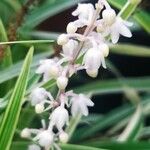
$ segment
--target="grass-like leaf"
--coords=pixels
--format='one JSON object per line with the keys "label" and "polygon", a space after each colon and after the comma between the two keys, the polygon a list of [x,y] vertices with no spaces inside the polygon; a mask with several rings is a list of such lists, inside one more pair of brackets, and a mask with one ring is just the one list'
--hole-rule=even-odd
{"label": "grass-like leaf", "polygon": [[17,124],[19,117],[21,109],[22,101],[22,100],[24,96],[27,84],[28,77],[31,63],[33,54],[33,47],[31,47],[27,55],[22,68],[20,75],[18,79],[11,97],[9,101],[5,112],[4,115],[0,128],[0,143],[1,149],[5,150],[9,150],[12,140]]}
{"label": "grass-like leaf", "polygon": [[35,27],[48,18],[59,13],[60,12],[78,3],[80,1],[76,0],[58,0],[60,1],[55,1],[53,2],[49,1],[49,3],[46,3],[44,4],[40,7],[36,9],[28,16],[27,15],[26,21],[23,27],[33,28]]}
{"label": "grass-like leaf", "polygon": [[[61,149],[64,150],[107,150],[105,149],[104,149],[93,147],[80,145],[70,144],[60,144]],[[27,150],[27,148],[29,144],[28,142],[14,142],[12,145],[11,150]]]}
{"label": "grass-like leaf", "polygon": [[93,82],[83,85],[80,86],[76,88],[74,88],[74,91],[78,93],[90,93],[88,92],[95,94],[102,94],[115,93],[119,93],[124,91],[126,86],[133,88],[138,91],[149,91],[150,89],[150,79],[149,77],[145,77],[141,78],[137,77],[135,78],[129,78],[117,80],[115,79],[103,81],[97,81]]}
{"label": "grass-like leaf", "polygon": [[130,44],[118,44],[116,45],[110,45],[111,52],[118,54],[133,56],[142,57],[150,57],[150,48],[145,46],[136,45]]}
{"label": "grass-like leaf", "polygon": [[91,146],[100,147],[112,150],[149,150],[150,146],[150,142],[119,142],[105,141],[106,142],[98,141],[93,142],[95,141],[87,143],[87,145]]}

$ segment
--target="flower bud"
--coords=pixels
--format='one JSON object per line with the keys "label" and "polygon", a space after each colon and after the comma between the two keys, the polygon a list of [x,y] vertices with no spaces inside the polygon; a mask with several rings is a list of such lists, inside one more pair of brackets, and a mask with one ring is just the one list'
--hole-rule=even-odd
{"label": "flower bud", "polygon": [[66,34],[62,34],[58,37],[57,42],[58,45],[63,45],[67,43],[68,41],[67,35]]}
{"label": "flower bud", "polygon": [[114,10],[112,9],[105,9],[102,13],[103,21],[104,19],[105,24],[110,25],[111,25],[115,22],[116,16],[116,14]]}
{"label": "flower bud", "polygon": [[97,77],[98,73],[98,70],[94,69],[96,70],[91,70],[87,69],[86,72],[89,76],[93,78]]}
{"label": "flower bud", "polygon": [[27,128],[26,128],[22,130],[21,135],[22,138],[29,138],[31,135],[31,133],[29,129]]}
{"label": "flower bud", "polygon": [[70,22],[67,26],[66,31],[67,29],[67,33],[73,34],[74,33],[77,31],[77,28],[73,22]]}
{"label": "flower bud", "polygon": [[42,104],[36,104],[35,108],[35,112],[38,114],[42,113],[44,110],[44,105]]}
{"label": "flower bud", "polygon": [[109,55],[109,48],[107,44],[102,44],[101,43],[100,48],[105,58],[106,57]]}
{"label": "flower bud", "polygon": [[32,144],[33,145],[29,145],[28,150],[41,150],[41,149],[38,145]]}
{"label": "flower bud", "polygon": [[100,33],[104,31],[104,28],[102,24],[99,24],[96,29],[97,32]]}
{"label": "flower bud", "polygon": [[69,139],[69,137],[67,133],[65,132],[61,132],[59,135],[60,142],[65,143],[67,143]]}
{"label": "flower bud", "polygon": [[58,67],[54,65],[55,66],[51,66],[49,70],[49,73],[50,77],[54,78],[58,77],[59,73],[59,68]]}
{"label": "flower bud", "polygon": [[58,88],[62,90],[65,89],[68,83],[68,78],[64,76],[59,76],[61,77],[58,77],[57,82],[57,86],[60,87]]}

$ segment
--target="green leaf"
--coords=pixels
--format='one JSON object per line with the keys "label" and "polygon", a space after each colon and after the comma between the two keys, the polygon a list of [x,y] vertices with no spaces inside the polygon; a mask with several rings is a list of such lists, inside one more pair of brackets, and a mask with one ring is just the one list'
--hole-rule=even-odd
{"label": "green leaf", "polygon": [[[58,146],[60,146],[62,150],[107,150],[105,149],[97,148],[93,147],[80,145],[70,144],[61,144]],[[31,144],[28,142],[14,142],[12,145],[11,150],[27,150],[28,145],[27,147],[27,145]]]}
{"label": "green leaf", "polygon": [[[0,71],[0,83],[2,83],[13,78],[18,76],[20,71],[20,69],[23,63],[23,61],[21,61],[4,70]],[[37,54],[33,57],[33,61],[31,65],[31,69],[32,71],[36,69],[34,68],[39,64],[39,60],[42,59],[43,59],[50,55],[52,53],[50,52],[43,52],[39,54]]]}
{"label": "green leaf", "polygon": [[119,44],[115,45],[110,45],[111,52],[114,53],[119,54],[132,56],[145,57],[150,57],[150,48],[145,46],[136,45],[130,44]]}
{"label": "green leaf", "polygon": [[140,103],[137,107],[136,111],[135,112],[129,122],[125,129],[118,138],[118,141],[124,142],[125,141],[131,141],[135,139],[138,134],[139,133],[142,122],[142,106],[141,108]]}
{"label": "green leaf", "polygon": [[[139,8],[136,9],[138,10],[134,12],[133,17],[137,22],[138,24],[139,22],[139,25],[145,29],[149,34],[150,32],[150,14]],[[127,1],[128,0],[114,0],[116,1],[112,0],[108,0],[110,4],[111,4],[115,7],[119,9],[123,9],[122,8],[125,4]],[[128,16],[127,11],[125,12],[126,16],[124,17]]]}
{"label": "green leaf", "polygon": [[[126,118],[127,117],[128,117],[134,112],[135,108],[133,105],[124,105],[109,112],[101,118],[97,120],[94,124],[91,125],[93,126],[88,126],[81,128],[77,130],[76,131],[73,136],[71,140],[73,142],[80,141],[88,137],[92,137],[91,136],[96,134],[97,132],[102,130],[107,129],[107,128],[112,126],[121,120]],[[149,98],[141,102],[141,103],[143,106],[143,107],[149,104]],[[131,134],[129,135],[134,135],[135,134]],[[135,133],[134,130],[133,133]],[[133,137],[135,136],[131,136]]]}
{"label": "green leaf", "polygon": [[32,59],[33,53],[33,47],[31,47],[27,55],[22,68],[21,72],[17,81],[13,92],[11,97],[9,101],[5,112],[4,115],[0,128],[0,141],[1,149],[5,150],[9,150],[12,140],[14,134],[18,121],[21,109],[23,97],[24,97],[25,92],[27,84],[27,81],[29,74],[30,67]]}
{"label": "green leaf", "polygon": [[[0,44],[0,70],[2,70],[9,67],[12,63],[12,57],[10,48],[7,44],[6,48],[5,46],[1,46]],[[6,41],[8,41],[7,36],[7,32],[6,34],[5,28],[3,24],[1,18],[0,21],[0,41],[8,42]],[[0,85],[0,90],[1,88],[3,92],[0,93],[0,96],[4,96],[11,87],[11,82],[7,82],[4,84]]]}
{"label": "green leaf", "polygon": [[28,16],[27,17],[23,27],[33,28],[35,27],[48,18],[59,13],[68,8],[69,8],[74,5],[78,3],[80,1],[76,0],[58,0],[60,1],[55,1],[53,2],[49,1],[49,3],[46,3],[40,7],[36,9]]}
{"label": "green leaf", "polygon": [[150,89],[150,78],[148,77],[137,77],[133,78],[125,78],[127,79],[123,78],[119,79],[120,80],[115,79],[109,80],[111,79],[104,81],[106,80],[101,81],[97,81],[85,84],[86,85],[82,85],[73,89],[75,92],[80,93],[90,93],[88,92],[95,94],[103,94],[118,93],[123,92],[126,86],[133,88],[138,91],[149,91]]}
{"label": "green leaf", "polygon": [[88,142],[87,145],[90,146],[100,147],[112,150],[149,150],[150,146],[150,142],[120,142],[104,141],[105,142],[99,141],[94,141],[96,142],[92,141],[94,142]]}
{"label": "green leaf", "polygon": [[[11,65],[12,64],[11,51],[8,45],[6,48],[2,48],[4,52],[4,56],[1,56],[0,61],[1,63],[0,68],[2,69]],[[0,41],[7,42],[8,41],[7,37],[7,33],[6,32],[3,24],[1,18],[0,21]]]}
{"label": "green leaf", "polygon": [[107,150],[105,149],[97,148],[88,146],[84,146],[72,144],[62,144],[59,146],[63,149],[61,150]]}

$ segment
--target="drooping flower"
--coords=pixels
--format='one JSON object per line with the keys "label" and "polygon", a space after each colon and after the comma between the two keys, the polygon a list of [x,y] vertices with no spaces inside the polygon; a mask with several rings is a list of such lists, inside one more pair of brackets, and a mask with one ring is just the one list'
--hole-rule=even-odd
{"label": "drooping flower", "polygon": [[89,112],[88,111],[88,106],[94,106],[94,103],[87,97],[83,94],[78,94],[80,95],[76,95],[71,98],[71,112],[73,116],[75,116],[79,113],[84,114],[82,115],[87,116]]}
{"label": "drooping flower", "polygon": [[86,25],[90,25],[93,17],[94,15],[95,10],[93,5],[89,3],[90,4],[78,4],[78,6],[76,10],[71,14],[74,16],[78,16],[79,19],[75,21],[74,22],[74,26],[78,27],[76,28],[82,27]]}
{"label": "drooping flower", "polygon": [[83,63],[85,66],[86,71],[88,75],[92,77],[96,77],[98,73],[98,70],[102,63],[102,65],[105,69],[106,67],[104,57],[102,52],[97,48],[98,49],[94,48],[92,48],[88,50],[84,56]]}
{"label": "drooping flower", "polygon": [[50,130],[45,130],[40,132],[39,132],[36,137],[33,138],[33,140],[38,142],[40,146],[41,145],[43,147],[50,147],[54,141],[54,133]]}
{"label": "drooping flower", "polygon": [[77,45],[78,47],[78,42],[74,40],[70,39],[65,45],[64,44],[62,48],[63,50],[63,56],[67,58],[67,60],[72,60],[74,57],[76,53]]}
{"label": "drooping flower", "polygon": [[50,128],[52,126],[56,126],[59,131],[62,131],[64,126],[64,125],[68,124],[69,118],[69,116],[68,111],[63,107],[65,106],[60,106],[56,108],[52,113],[50,117]]}

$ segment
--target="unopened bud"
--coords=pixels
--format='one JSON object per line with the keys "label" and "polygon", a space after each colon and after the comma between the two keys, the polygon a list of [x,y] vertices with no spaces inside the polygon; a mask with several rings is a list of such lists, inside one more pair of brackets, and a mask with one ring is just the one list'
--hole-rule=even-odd
{"label": "unopened bud", "polygon": [[35,112],[38,114],[42,113],[44,110],[44,105],[42,104],[36,104],[35,108]]}
{"label": "unopened bud", "polygon": [[26,128],[22,130],[21,135],[22,138],[29,138],[31,135],[31,133],[29,129],[27,128]]}
{"label": "unopened bud", "polygon": [[110,25],[111,25],[115,22],[116,16],[116,14],[114,10],[112,9],[105,9],[102,13],[102,17],[105,23],[105,24]]}
{"label": "unopened bud", "polygon": [[89,76],[93,78],[97,77],[98,73],[98,70],[91,70],[87,69],[86,71]]}
{"label": "unopened bud", "polygon": [[66,34],[62,34],[58,37],[57,41],[58,45],[63,45],[67,43],[68,42],[68,38]]}
{"label": "unopened bud", "polygon": [[68,83],[68,78],[63,76],[59,76],[61,77],[58,77],[57,82],[57,86],[60,87],[58,88],[62,90],[65,89]]}
{"label": "unopened bud", "polygon": [[73,34],[74,33],[77,31],[77,28],[73,22],[70,22],[67,26],[66,31],[67,29],[67,33]]}
{"label": "unopened bud", "polygon": [[54,78],[58,77],[59,73],[59,68],[56,66],[51,66],[49,70],[49,73],[50,77]]}
{"label": "unopened bud", "polygon": [[67,133],[65,132],[63,132],[59,134],[59,136],[60,142],[65,143],[67,143],[69,139],[69,137]]}

